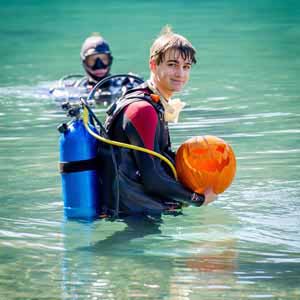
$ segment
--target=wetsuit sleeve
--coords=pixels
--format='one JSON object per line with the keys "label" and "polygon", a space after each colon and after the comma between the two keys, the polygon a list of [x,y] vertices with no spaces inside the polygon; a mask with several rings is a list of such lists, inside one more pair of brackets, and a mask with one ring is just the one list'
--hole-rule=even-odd
{"label": "wetsuit sleeve", "polygon": [[[134,151],[135,158],[141,177],[144,188],[150,194],[159,196],[163,199],[166,198],[190,203],[193,193],[167,174],[166,170],[162,166],[163,162],[158,158],[143,152],[138,151]],[[160,148],[158,144],[159,138],[159,122],[157,113],[151,104],[145,101],[139,101],[131,104],[124,110],[123,125],[123,129],[131,144],[143,147],[158,152]]]}

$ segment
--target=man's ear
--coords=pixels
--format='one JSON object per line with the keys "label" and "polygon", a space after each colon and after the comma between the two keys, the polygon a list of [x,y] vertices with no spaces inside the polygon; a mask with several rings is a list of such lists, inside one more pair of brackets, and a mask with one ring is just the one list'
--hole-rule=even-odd
{"label": "man's ear", "polygon": [[156,70],[156,63],[154,59],[151,59],[149,62],[149,67],[152,72]]}

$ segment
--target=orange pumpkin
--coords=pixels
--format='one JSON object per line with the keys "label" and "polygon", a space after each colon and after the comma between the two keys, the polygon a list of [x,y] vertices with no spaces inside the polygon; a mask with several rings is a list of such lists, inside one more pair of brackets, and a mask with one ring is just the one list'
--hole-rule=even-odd
{"label": "orange pumpkin", "polygon": [[190,139],[183,143],[179,148],[176,154],[176,168],[179,180],[187,187],[193,191],[199,193],[203,193],[206,189],[211,188],[215,194],[219,194],[225,191],[231,184],[235,175],[236,169],[236,162],[235,155],[231,146],[220,138],[213,136],[198,136]]}

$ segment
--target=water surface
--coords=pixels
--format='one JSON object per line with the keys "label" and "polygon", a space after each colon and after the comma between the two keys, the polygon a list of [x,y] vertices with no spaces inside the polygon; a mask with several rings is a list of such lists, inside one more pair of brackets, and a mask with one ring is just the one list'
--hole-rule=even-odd
{"label": "water surface", "polygon": [[[299,234],[300,216],[299,208],[300,190],[300,123],[299,85],[300,67],[300,6],[297,1],[199,1],[120,1],[77,3],[65,0],[46,2],[14,0],[0,4],[0,68],[0,200],[0,299],[249,299],[300,299],[300,238]],[[149,47],[163,25],[168,23],[176,30],[190,39],[198,50],[198,64],[193,68],[190,82],[180,97],[189,104],[181,115],[179,124],[171,125],[172,142],[175,149],[187,138],[197,135],[212,134],[225,139],[231,144],[237,156],[238,170],[232,186],[213,204],[204,208],[186,208],[180,216],[164,216],[161,221],[132,219],[114,222],[102,220],[91,223],[83,223],[64,220],[58,164],[58,133],[55,126],[67,119],[59,106],[48,96],[47,91],[61,76],[70,73],[82,73],[78,52],[84,38],[92,32],[99,31],[110,41],[114,57],[113,73],[131,71],[148,78],[147,60]],[[99,117],[104,118],[104,109],[97,106],[96,111]]]}

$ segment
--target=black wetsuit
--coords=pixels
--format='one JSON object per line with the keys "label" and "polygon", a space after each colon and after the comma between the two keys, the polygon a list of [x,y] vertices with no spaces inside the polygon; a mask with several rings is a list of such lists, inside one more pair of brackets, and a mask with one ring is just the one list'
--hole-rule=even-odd
{"label": "black wetsuit", "polygon": [[[151,214],[160,213],[173,207],[180,207],[183,202],[190,203],[193,193],[181,185],[173,176],[169,166],[157,157],[139,151],[115,147],[118,167],[120,197],[119,206],[121,211],[132,214],[137,213],[149,213]],[[116,103],[108,111],[108,117],[105,124],[110,139],[143,147],[160,153],[174,162],[175,154],[171,149],[168,125],[164,120],[164,109],[160,102],[154,102],[151,98],[152,91],[148,88],[146,82],[142,85],[129,91]]]}

